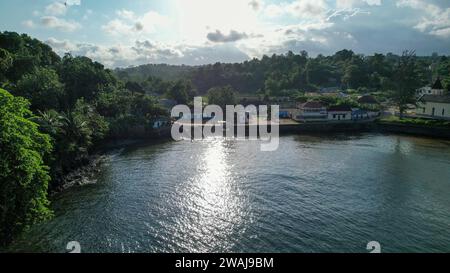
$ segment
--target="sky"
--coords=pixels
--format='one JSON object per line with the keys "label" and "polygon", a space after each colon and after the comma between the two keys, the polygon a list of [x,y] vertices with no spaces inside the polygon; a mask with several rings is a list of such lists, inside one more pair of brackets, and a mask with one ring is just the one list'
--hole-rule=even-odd
{"label": "sky", "polygon": [[450,55],[450,0],[0,0],[0,31],[14,31],[28,34],[45,42],[61,55],[69,52],[75,55],[84,55],[102,63],[108,67],[125,67],[151,63],[162,63],[195,65],[219,62],[238,62],[267,55],[280,54],[290,51],[297,53],[305,49],[312,57],[318,54],[330,55],[344,48],[363,54],[384,53],[400,53],[406,49],[414,49],[418,55],[430,55],[435,52],[441,54]]}

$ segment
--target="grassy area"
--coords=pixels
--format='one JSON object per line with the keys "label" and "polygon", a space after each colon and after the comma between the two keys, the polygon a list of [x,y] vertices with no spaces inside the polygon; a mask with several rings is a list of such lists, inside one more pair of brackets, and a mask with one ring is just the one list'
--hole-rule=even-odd
{"label": "grassy area", "polygon": [[418,125],[434,127],[445,127],[450,128],[450,121],[440,120],[425,119],[419,118],[404,118],[400,119],[399,117],[395,116],[389,116],[391,117],[384,118],[380,120],[381,122],[394,123],[407,124],[414,125]]}

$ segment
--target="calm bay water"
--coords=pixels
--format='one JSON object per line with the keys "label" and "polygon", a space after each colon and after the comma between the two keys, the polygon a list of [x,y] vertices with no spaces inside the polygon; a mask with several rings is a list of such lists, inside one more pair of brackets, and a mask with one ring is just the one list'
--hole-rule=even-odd
{"label": "calm bay water", "polygon": [[366,243],[374,240],[380,242],[383,252],[450,252],[450,142],[446,141],[400,136],[372,135],[353,136],[285,136],[280,139],[280,148],[274,152],[261,152],[257,141],[229,141],[221,139],[192,142],[171,142],[138,146],[125,149],[110,156],[97,178],[97,183],[72,189],[57,196],[52,203],[56,217],[49,222],[36,226],[13,245],[11,250],[22,251],[65,252],[67,241],[79,241],[83,252],[366,252]]}

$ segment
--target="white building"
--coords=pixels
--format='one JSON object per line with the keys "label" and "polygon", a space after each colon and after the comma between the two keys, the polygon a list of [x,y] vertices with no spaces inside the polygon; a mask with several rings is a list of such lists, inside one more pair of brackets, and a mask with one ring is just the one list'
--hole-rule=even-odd
{"label": "white building", "polygon": [[431,86],[427,86],[420,88],[416,90],[416,97],[419,98],[423,96],[424,95],[435,95],[440,96],[444,95],[445,91],[441,82],[440,78],[437,78],[433,85]]}
{"label": "white building", "polygon": [[327,119],[327,110],[325,106],[321,103],[316,101],[310,101],[300,105],[298,112],[295,114],[294,119],[300,121],[326,121]]}
{"label": "white building", "polygon": [[418,106],[416,109],[416,115],[427,118],[438,119],[450,119],[450,96],[430,95],[423,95],[418,101]]}
{"label": "white building", "polygon": [[337,105],[335,106],[330,106],[328,109],[328,120],[340,121],[343,120],[351,120],[352,118],[352,109],[350,106],[344,105]]}

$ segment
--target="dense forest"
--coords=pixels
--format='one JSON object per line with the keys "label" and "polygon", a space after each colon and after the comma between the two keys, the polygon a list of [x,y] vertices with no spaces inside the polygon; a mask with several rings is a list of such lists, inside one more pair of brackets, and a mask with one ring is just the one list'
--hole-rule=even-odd
{"label": "dense forest", "polygon": [[406,52],[401,56],[391,54],[367,56],[358,55],[348,50],[342,50],[331,56],[309,57],[307,52],[278,55],[232,64],[219,63],[197,67],[160,65],[147,65],[126,69],[108,70],[101,64],[86,57],[69,55],[59,56],[47,45],[26,35],[3,31],[0,35],[0,245],[6,245],[24,230],[35,223],[53,216],[49,208],[48,193],[59,188],[63,177],[73,170],[87,163],[100,144],[114,138],[129,137],[128,131],[135,126],[150,128],[155,119],[169,114],[158,102],[161,98],[175,99],[178,103],[191,103],[194,95],[206,95],[209,102],[221,105],[237,102],[236,94],[258,94],[262,97],[289,96],[295,99],[304,99],[304,93],[326,87],[337,87],[344,91],[355,90],[360,93],[375,92],[384,92],[401,108],[411,101],[416,87],[430,83],[433,78],[440,76],[448,90],[450,86],[450,58],[444,56],[416,57],[413,52]]}
{"label": "dense forest", "polygon": [[[358,90],[362,93],[368,92],[387,91],[391,90],[395,84],[394,73],[395,68],[402,56],[391,54],[376,54],[372,56],[356,55],[353,51],[344,49],[331,56],[319,55],[315,58],[309,57],[307,52],[303,51],[298,54],[291,52],[281,55],[264,56],[260,59],[255,59],[241,63],[218,63],[197,67],[157,65],[145,65],[124,69],[116,69],[116,73],[122,80],[139,82],[148,92],[162,93],[164,89],[158,89],[158,83],[153,84],[153,80],[166,73],[173,76],[172,80],[185,80],[190,81],[199,94],[205,94],[210,88],[231,85],[237,92],[245,94],[262,94],[272,96],[281,96],[290,95],[296,92],[310,92],[329,87],[336,87],[344,91],[350,89]],[[450,57],[433,54],[430,56],[414,57],[415,68],[419,81],[419,86],[429,84],[437,77],[440,76],[446,88],[450,90]]]}
{"label": "dense forest", "polygon": [[106,139],[126,135],[128,129],[136,125],[148,125],[151,129],[151,121],[161,115],[167,115],[167,111],[161,108],[154,97],[135,91],[132,85],[124,83],[117,79],[113,73],[101,64],[93,61],[86,57],[75,57],[68,54],[61,58],[47,45],[26,35],[22,35],[12,32],[2,32],[0,36],[0,246],[10,242],[15,236],[34,223],[51,216],[47,193],[58,188],[63,176],[72,170],[85,164],[98,145]]}

